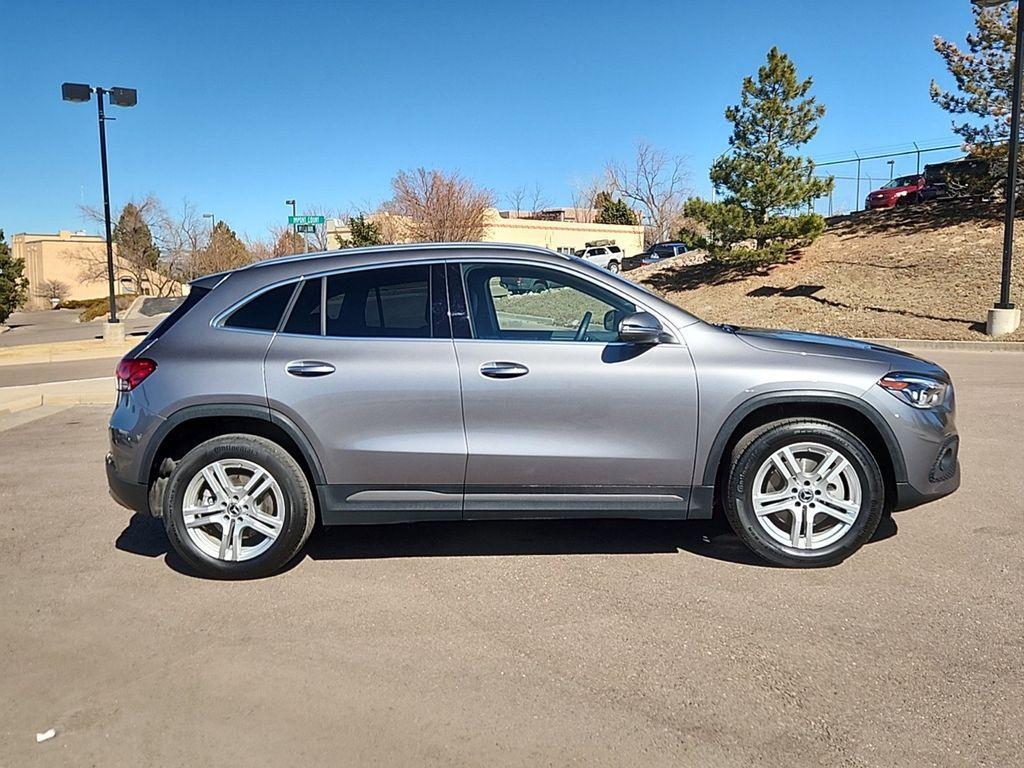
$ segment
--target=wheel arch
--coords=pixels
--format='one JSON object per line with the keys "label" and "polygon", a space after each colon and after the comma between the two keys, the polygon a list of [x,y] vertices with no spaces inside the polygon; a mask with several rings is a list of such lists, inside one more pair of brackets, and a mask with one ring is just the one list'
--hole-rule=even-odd
{"label": "wheel arch", "polygon": [[729,456],[736,443],[752,430],[769,422],[785,418],[801,417],[823,419],[848,429],[863,441],[875,456],[881,468],[886,484],[886,497],[895,502],[897,484],[906,482],[907,474],[902,450],[894,434],[882,416],[872,407],[858,398],[844,394],[794,391],[782,393],[767,393],[751,398],[736,408],[721,426],[709,452],[702,476],[702,485],[722,489],[729,463]]}
{"label": "wheel arch", "polygon": [[219,435],[240,432],[264,437],[278,444],[292,455],[306,474],[312,486],[323,485],[325,481],[322,467],[310,442],[298,426],[284,415],[265,407],[252,404],[210,404],[190,406],[175,412],[162,423],[148,444],[141,463],[139,481],[150,486],[161,476],[161,467],[168,458],[175,462],[201,442]]}

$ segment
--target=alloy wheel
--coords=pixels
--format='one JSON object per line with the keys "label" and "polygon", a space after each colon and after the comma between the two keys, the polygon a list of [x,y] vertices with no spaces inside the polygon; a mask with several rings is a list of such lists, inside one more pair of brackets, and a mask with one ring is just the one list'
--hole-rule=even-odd
{"label": "alloy wheel", "polygon": [[852,528],[861,512],[863,498],[861,480],[849,459],[838,450],[818,442],[801,442],[785,446],[775,451],[762,463],[754,478],[752,496],[753,510],[762,528],[777,542],[789,547],[806,550],[820,550],[837,542]]}
{"label": "alloy wheel", "polygon": [[186,488],[183,499],[183,519],[187,534],[194,545],[210,557],[225,561],[245,561],[256,557],[271,547],[283,530],[285,504],[282,489],[270,472],[254,462],[241,459],[223,459],[208,464],[193,477]]}

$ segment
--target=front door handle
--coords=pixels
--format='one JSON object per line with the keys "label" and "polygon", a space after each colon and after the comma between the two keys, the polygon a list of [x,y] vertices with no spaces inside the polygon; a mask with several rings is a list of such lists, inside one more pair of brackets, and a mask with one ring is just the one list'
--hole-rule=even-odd
{"label": "front door handle", "polygon": [[326,376],[332,373],[336,370],[334,366],[326,362],[313,360],[296,360],[288,363],[285,368],[288,373],[295,376],[308,377]]}
{"label": "front door handle", "polygon": [[502,379],[519,377],[529,373],[529,369],[520,363],[502,361],[486,362],[480,366],[480,373],[484,376],[491,378]]}

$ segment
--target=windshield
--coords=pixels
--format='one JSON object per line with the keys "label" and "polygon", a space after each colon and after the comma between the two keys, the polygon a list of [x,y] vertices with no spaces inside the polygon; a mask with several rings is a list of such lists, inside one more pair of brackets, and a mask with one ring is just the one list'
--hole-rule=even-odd
{"label": "windshield", "polygon": [[915,186],[918,182],[918,176],[908,176],[906,177],[899,177],[890,181],[881,188],[884,189],[890,189],[908,186]]}

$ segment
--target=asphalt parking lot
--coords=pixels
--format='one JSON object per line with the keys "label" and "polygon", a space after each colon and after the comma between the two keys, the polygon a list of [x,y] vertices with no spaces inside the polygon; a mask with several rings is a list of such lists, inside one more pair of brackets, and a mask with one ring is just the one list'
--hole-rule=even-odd
{"label": "asphalt parking lot", "polygon": [[[934,352],[957,380],[964,483],[957,495],[896,515],[862,551],[835,569],[808,571],[769,568],[751,560],[733,536],[704,525],[606,521],[429,524],[316,531],[303,561],[278,577],[247,583],[208,582],[189,575],[168,549],[160,522],[129,516],[108,498],[103,471],[107,409],[72,407],[0,432],[0,765],[352,765],[1007,766],[1024,764],[1024,692],[1022,530],[1024,511],[1024,353]],[[34,734],[52,727],[57,737],[37,745]]]}

